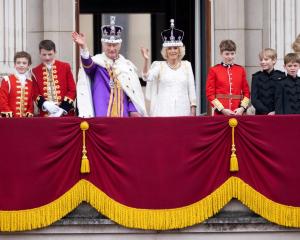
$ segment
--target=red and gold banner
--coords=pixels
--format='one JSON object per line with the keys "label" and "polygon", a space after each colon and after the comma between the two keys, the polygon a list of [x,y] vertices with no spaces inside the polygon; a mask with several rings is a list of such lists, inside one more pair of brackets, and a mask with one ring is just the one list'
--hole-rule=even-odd
{"label": "red and gold banner", "polygon": [[[170,229],[186,227],[203,221],[215,214],[233,198],[237,198],[255,212],[273,222],[286,226],[300,227],[300,192],[297,186],[300,181],[300,163],[297,149],[300,136],[300,116],[253,116],[236,118],[236,124],[233,131],[227,117],[140,118],[95,118],[91,119],[63,118],[0,119],[0,231],[17,231],[28,230],[47,226],[60,219],[74,209],[83,201],[88,202],[100,212],[118,223],[128,227],[147,229]],[[85,120],[89,124],[81,124]]]}

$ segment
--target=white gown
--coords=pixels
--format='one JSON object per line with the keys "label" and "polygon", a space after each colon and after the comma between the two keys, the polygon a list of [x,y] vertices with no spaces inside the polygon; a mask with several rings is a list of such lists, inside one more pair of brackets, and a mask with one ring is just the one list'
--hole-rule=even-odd
{"label": "white gown", "polygon": [[195,88],[194,77],[192,69],[190,62],[186,61],[181,61],[181,66],[177,69],[172,69],[167,65],[166,61],[154,61],[149,70],[148,75],[143,75],[143,80],[147,82],[146,93],[146,97],[150,102],[150,116],[190,116],[190,112],[191,106],[196,106],[196,97]]}

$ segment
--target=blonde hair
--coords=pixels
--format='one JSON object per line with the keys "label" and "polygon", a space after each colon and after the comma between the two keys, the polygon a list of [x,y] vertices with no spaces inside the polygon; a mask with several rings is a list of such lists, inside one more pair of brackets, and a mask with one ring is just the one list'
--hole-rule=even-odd
{"label": "blonde hair", "polygon": [[262,50],[259,54],[259,58],[261,61],[264,57],[271,58],[272,60],[276,60],[277,58],[277,53],[275,49],[270,48],[266,48]]}
{"label": "blonde hair", "polygon": [[[179,51],[179,60],[182,60],[185,55],[185,46],[180,46],[182,47],[178,47]],[[167,48],[169,47],[163,47],[161,50],[161,55],[165,61],[166,59],[167,61]]]}
{"label": "blonde hair", "polygon": [[296,38],[292,45],[292,49],[295,51],[293,52],[300,53],[300,33]]}

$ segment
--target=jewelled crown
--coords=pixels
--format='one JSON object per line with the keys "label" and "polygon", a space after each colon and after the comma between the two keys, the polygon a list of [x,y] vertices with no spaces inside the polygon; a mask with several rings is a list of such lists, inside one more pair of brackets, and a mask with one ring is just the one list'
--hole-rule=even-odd
{"label": "jewelled crown", "polygon": [[115,16],[111,16],[110,19],[110,25],[105,25],[101,27],[102,35],[101,41],[103,42],[110,43],[120,43],[122,42],[121,35],[123,28],[122,26],[115,25]]}
{"label": "jewelled crown", "polygon": [[175,46],[179,47],[183,46],[183,42],[182,41],[184,36],[184,32],[181,30],[175,28],[174,19],[171,19],[170,22],[170,29],[164,30],[161,34],[163,42],[163,47],[171,47]]}

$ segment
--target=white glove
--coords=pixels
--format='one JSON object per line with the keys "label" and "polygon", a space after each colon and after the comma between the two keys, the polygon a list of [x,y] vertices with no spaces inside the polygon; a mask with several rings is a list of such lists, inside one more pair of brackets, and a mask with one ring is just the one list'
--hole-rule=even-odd
{"label": "white glove", "polygon": [[235,114],[232,110],[228,109],[225,109],[225,108],[221,110],[222,114],[226,115],[227,116],[235,115]]}
{"label": "white glove", "polygon": [[64,114],[66,114],[66,111],[63,109],[59,107],[57,108],[59,108],[57,112],[49,114],[49,117],[60,117]]}
{"label": "white glove", "polygon": [[44,102],[42,107],[43,111],[48,111],[49,114],[53,114],[57,112],[57,110],[58,112],[60,108],[52,101],[46,101]]}
{"label": "white glove", "polygon": [[243,114],[245,110],[243,107],[240,107],[234,110],[235,115],[243,115]]}
{"label": "white glove", "polygon": [[266,115],[275,115],[275,111],[271,111],[273,112],[270,112]]}

